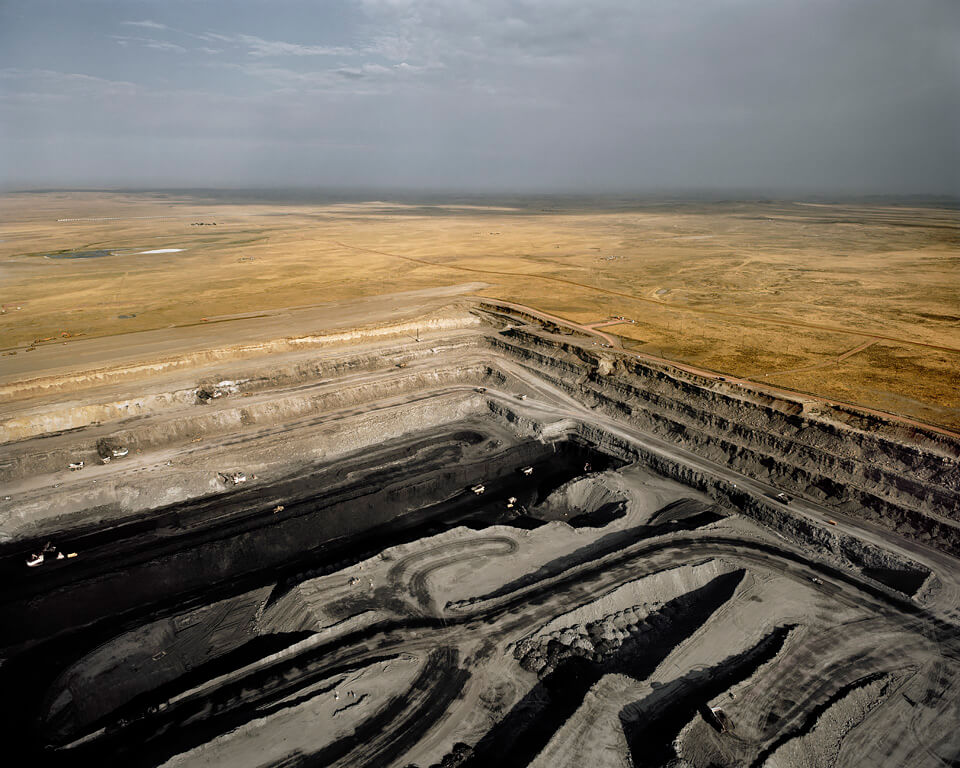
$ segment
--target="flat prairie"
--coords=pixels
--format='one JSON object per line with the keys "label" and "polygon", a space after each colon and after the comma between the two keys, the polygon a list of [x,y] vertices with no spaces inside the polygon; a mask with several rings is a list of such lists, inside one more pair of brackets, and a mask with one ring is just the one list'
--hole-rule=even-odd
{"label": "flat prairie", "polygon": [[0,347],[5,355],[27,355],[39,345],[60,345],[68,361],[71,339],[213,322],[229,324],[231,317],[467,282],[487,283],[481,294],[530,306],[582,324],[601,324],[628,349],[779,387],[899,414],[950,428],[960,427],[960,218],[956,207],[913,202],[669,202],[620,198],[439,198],[384,202],[290,195],[182,192],[23,192],[0,196]]}

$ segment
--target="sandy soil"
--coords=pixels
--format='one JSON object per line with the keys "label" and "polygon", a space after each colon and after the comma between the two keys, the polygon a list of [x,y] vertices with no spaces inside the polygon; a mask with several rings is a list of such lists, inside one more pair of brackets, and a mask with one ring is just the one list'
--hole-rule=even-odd
{"label": "sandy soil", "polygon": [[[638,350],[740,376],[751,376],[797,390],[853,402],[949,426],[960,426],[956,381],[960,340],[956,300],[959,220],[954,209],[903,205],[768,203],[662,204],[622,201],[459,201],[338,203],[110,193],[7,194],[0,201],[0,276],[3,286],[0,347],[23,356],[32,344],[59,344],[64,333],[97,336],[186,325],[232,316],[472,281],[490,283],[484,294],[532,305],[580,322],[600,322],[623,315],[636,322],[607,327]],[[117,254],[101,258],[51,259],[45,255],[95,249]],[[873,338],[877,343],[838,362],[838,358]]]}

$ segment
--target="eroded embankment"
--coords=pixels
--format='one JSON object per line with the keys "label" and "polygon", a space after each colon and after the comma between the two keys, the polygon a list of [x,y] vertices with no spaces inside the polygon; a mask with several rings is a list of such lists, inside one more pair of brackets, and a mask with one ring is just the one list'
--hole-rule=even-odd
{"label": "eroded embankment", "polygon": [[[398,344],[367,351],[345,351],[339,355],[296,355],[268,366],[243,366],[236,363],[201,370],[189,378],[177,377],[159,381],[133,397],[127,389],[119,398],[116,388],[89,391],[71,401],[60,400],[23,408],[0,422],[0,439],[5,443],[16,443],[33,437],[57,434],[135,418],[173,416],[187,410],[189,419],[199,420],[192,436],[202,433],[211,416],[192,407],[203,404],[227,425],[240,426],[262,421],[265,407],[277,411],[277,420],[370,400],[370,388],[382,388],[385,392],[410,390],[409,377],[426,377],[418,386],[426,387],[431,374],[441,381],[454,370],[482,366],[481,341],[477,335],[436,341],[431,347]],[[378,372],[381,376],[364,390],[362,379]],[[402,376],[398,366],[425,369]],[[14,444],[5,450],[16,458],[19,449]],[[170,433],[169,440],[187,436]],[[5,464],[0,471],[16,472]],[[42,471],[42,467],[30,467],[31,472]]]}
{"label": "eroded embankment", "polygon": [[129,384],[183,370],[199,369],[212,364],[230,364],[234,361],[261,358],[266,355],[291,353],[308,348],[319,352],[332,347],[410,337],[433,331],[449,332],[478,326],[481,322],[476,315],[461,311],[441,311],[432,315],[405,322],[373,325],[339,332],[287,337],[254,343],[215,347],[188,353],[170,355],[159,360],[145,361],[22,379],[0,385],[0,402],[20,401],[52,394],[60,396],[108,384]]}

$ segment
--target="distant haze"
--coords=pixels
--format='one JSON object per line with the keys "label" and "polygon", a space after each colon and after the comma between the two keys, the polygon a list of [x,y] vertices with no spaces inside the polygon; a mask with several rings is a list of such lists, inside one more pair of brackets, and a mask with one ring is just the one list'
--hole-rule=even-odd
{"label": "distant haze", "polygon": [[1,0],[0,5],[0,186],[291,186],[473,190],[478,191],[747,190],[960,195],[960,2],[954,0],[281,0]]}

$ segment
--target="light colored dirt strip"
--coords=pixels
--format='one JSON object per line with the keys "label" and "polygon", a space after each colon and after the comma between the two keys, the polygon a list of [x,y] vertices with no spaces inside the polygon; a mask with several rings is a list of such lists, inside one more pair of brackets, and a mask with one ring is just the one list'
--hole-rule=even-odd
{"label": "light colored dirt strip", "polygon": [[751,374],[744,377],[744,380],[754,380],[763,377],[776,376],[810,371],[824,368],[839,364],[854,355],[865,350],[881,340],[877,338],[873,338],[835,357],[822,362],[800,367],[778,371],[773,371],[761,374]]}
{"label": "light colored dirt strip", "polygon": [[593,328],[598,328],[622,324],[625,324],[625,321],[618,319],[612,319],[610,320],[593,322],[585,324],[586,327]]}

